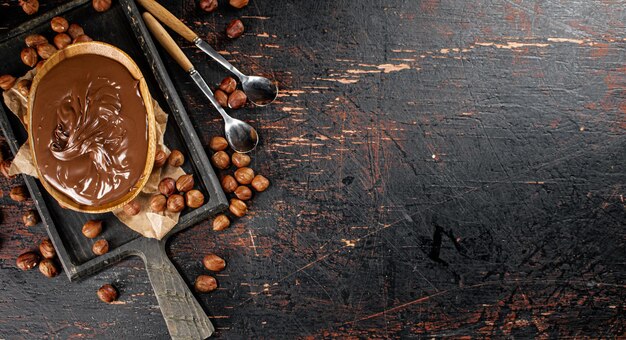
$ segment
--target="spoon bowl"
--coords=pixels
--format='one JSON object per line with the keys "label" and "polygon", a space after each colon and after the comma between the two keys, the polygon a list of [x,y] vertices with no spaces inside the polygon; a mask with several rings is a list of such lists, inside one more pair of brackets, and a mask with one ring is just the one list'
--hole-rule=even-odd
{"label": "spoon bowl", "polygon": [[269,104],[276,99],[278,92],[277,85],[267,78],[258,76],[244,76],[240,78],[243,90],[246,94],[249,100],[254,104],[258,106],[264,106]]}
{"label": "spoon bowl", "polygon": [[259,139],[256,130],[248,124],[240,120],[231,117],[225,121],[225,136],[229,144],[233,149],[235,151],[239,153],[247,153],[255,149]]}

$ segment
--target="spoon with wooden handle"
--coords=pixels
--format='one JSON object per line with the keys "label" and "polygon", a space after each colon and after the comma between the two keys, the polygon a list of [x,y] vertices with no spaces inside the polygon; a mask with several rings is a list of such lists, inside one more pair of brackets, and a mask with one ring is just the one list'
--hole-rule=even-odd
{"label": "spoon with wooden handle", "polygon": [[163,27],[151,14],[146,12],[142,14],[144,21],[152,34],[173,58],[190,76],[222,116],[225,123],[225,137],[230,145],[236,152],[245,153],[252,151],[258,143],[258,136],[256,130],[246,123],[242,121],[229,116],[217,101],[209,87],[180,48]]}
{"label": "spoon with wooden handle", "polygon": [[252,103],[259,106],[264,106],[269,104],[274,101],[278,93],[278,89],[275,83],[265,77],[244,75],[188,27],[175,16],[165,8],[154,0],[137,0],[143,7],[155,17],[190,42],[194,43],[198,47],[225,68],[237,76],[241,82],[243,90]]}

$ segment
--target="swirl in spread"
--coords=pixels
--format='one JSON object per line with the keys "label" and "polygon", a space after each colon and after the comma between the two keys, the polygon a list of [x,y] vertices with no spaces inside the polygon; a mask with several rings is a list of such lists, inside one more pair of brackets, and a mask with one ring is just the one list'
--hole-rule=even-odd
{"label": "swirl in spread", "polygon": [[128,193],[141,177],[146,163],[148,143],[147,119],[146,112],[137,82],[124,66],[113,60],[98,55],[83,55],[67,59],[57,65],[40,80],[35,96],[33,114],[35,154],[40,172],[47,182],[76,202],[83,205],[98,206],[113,202]]}

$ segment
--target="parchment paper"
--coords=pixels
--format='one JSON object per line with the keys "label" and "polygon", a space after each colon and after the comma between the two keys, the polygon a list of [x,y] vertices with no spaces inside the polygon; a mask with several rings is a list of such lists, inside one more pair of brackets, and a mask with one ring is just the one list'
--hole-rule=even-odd
{"label": "parchment paper", "polygon": [[[186,173],[179,167],[171,167],[167,164],[161,168],[153,170],[148,181],[136,199],[140,203],[141,212],[133,217],[128,215],[120,208],[112,213],[123,223],[133,230],[146,237],[162,239],[178,222],[181,213],[154,213],[150,211],[149,202],[152,195],[158,193],[158,183],[167,176],[176,179]],[[9,169],[9,175],[23,174],[38,177],[28,141],[20,147]],[[14,85],[11,89],[4,91],[3,98],[6,105],[20,120],[28,131],[26,120],[27,112],[28,98],[19,93]],[[169,153],[169,149],[164,144],[163,138],[166,127],[168,116],[160,107],[156,101],[152,100],[156,122],[157,150],[163,150]],[[35,68],[16,80],[15,85],[22,79],[31,80],[37,72]]]}

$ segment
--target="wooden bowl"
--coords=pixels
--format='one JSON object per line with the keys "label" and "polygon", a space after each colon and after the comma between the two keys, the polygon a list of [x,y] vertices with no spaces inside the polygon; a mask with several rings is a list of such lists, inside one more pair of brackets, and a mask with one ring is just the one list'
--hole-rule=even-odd
{"label": "wooden bowl", "polygon": [[[102,213],[112,211],[124,206],[138,195],[147,182],[152,171],[156,149],[156,126],[151,97],[145,80],[140,70],[133,60],[126,53],[111,45],[100,42],[85,42],[71,45],[57,52],[47,60],[37,73],[32,82],[28,104],[27,120],[30,147],[39,178],[45,189],[64,207],[77,211],[87,213]],[[54,66],[66,59],[76,56],[87,54],[103,56],[116,61],[128,69],[133,78],[139,82],[139,88],[144,104],[148,120],[148,146],[146,163],[139,180],[126,195],[112,202],[97,206],[91,206],[77,203],[55,188],[45,180],[41,173],[38,165],[34,148],[33,126],[31,109],[33,108],[34,100],[37,94],[37,87],[39,83]]]}

